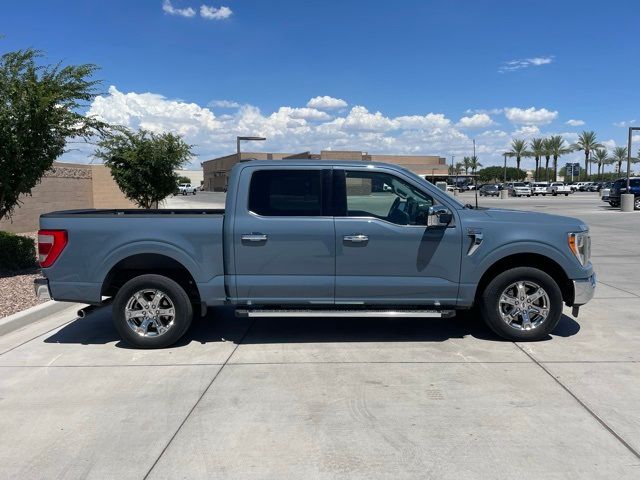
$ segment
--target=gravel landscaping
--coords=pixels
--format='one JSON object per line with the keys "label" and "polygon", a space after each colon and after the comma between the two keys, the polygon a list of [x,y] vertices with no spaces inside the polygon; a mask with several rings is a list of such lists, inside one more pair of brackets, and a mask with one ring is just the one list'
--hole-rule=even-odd
{"label": "gravel landscaping", "polygon": [[[41,277],[38,268],[16,272],[0,272],[0,318],[11,315],[20,311],[42,303],[35,295],[33,287],[33,279]],[[19,234],[24,236],[29,237],[37,241],[37,232]]]}

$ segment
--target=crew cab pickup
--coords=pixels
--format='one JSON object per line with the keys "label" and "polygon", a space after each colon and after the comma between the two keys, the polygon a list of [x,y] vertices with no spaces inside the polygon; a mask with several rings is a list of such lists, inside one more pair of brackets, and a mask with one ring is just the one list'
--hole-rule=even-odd
{"label": "crew cab pickup", "polygon": [[547,188],[547,193],[553,195],[551,196],[556,196],[560,194],[567,196],[573,192],[570,186],[566,185],[562,182],[552,182]]}
{"label": "crew cab pickup", "polygon": [[466,206],[424,179],[401,167],[378,163],[290,160],[242,162],[232,169],[225,210],[89,210],[52,212],[41,216],[38,246],[44,279],[36,283],[38,293],[56,300],[88,303],[91,309],[112,301],[112,320],[124,340],[138,347],[163,347],[175,343],[188,329],[194,313],[202,315],[220,305],[235,305],[236,315],[271,317],[347,317],[351,316],[446,317],[478,305],[482,317],[496,333],[507,339],[522,341],[545,339],[558,323],[564,304],[574,307],[573,314],[594,295],[595,277],[590,260],[589,228],[581,220],[538,213]]}
{"label": "crew cab pickup", "polygon": [[192,185],[189,183],[183,183],[178,185],[177,192],[178,194],[187,195],[189,194],[196,195],[197,189],[197,187]]}

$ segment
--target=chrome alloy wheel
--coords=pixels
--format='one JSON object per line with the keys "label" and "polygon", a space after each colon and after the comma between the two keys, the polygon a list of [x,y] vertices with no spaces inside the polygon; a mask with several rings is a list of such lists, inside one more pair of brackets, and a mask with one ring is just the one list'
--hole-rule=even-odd
{"label": "chrome alloy wheel", "polygon": [[137,334],[144,337],[155,337],[163,335],[174,325],[175,315],[175,308],[173,303],[169,297],[161,291],[156,289],[145,289],[136,292],[130,297],[125,306],[125,317],[127,324],[132,331]]}
{"label": "chrome alloy wheel", "polygon": [[531,330],[542,324],[547,318],[549,314],[550,304],[550,300],[547,293],[542,287],[535,283],[530,281],[519,281],[508,286],[501,294],[499,300],[499,313],[502,320],[511,327],[518,330]]}

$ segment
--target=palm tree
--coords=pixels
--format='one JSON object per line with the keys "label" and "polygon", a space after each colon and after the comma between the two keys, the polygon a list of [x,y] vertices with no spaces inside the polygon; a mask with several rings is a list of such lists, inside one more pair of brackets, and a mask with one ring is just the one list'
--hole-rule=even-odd
{"label": "palm tree", "polygon": [[594,154],[594,161],[597,165],[598,169],[597,173],[598,179],[601,179],[601,171],[606,164],[608,163],[609,159],[608,153],[606,149],[602,148],[597,149],[593,152]]}
{"label": "palm tree", "polygon": [[455,175],[460,175],[462,172],[464,168],[464,167],[463,163],[459,162],[456,162],[454,170]]}
{"label": "palm tree", "polygon": [[553,156],[553,181],[557,181],[557,174],[558,158],[562,155],[567,154],[572,152],[573,150],[570,146],[565,144],[565,141],[561,135],[556,135],[550,137],[548,141],[549,154]]}
{"label": "palm tree", "polygon": [[627,156],[628,152],[627,147],[615,147],[613,151],[613,156],[612,158],[614,162],[617,162],[617,172],[621,175],[622,162],[627,160]]}
{"label": "palm tree", "polygon": [[468,170],[471,168],[470,165],[471,160],[470,157],[465,156],[463,159],[463,164],[462,164],[464,169],[465,175],[468,175]]}
{"label": "palm tree", "polygon": [[525,157],[528,155],[527,148],[527,144],[526,140],[522,139],[513,139],[512,142],[510,151],[506,152],[508,156],[512,157],[516,157],[516,164],[518,171],[520,168],[521,157]]}
{"label": "palm tree", "polygon": [[455,175],[455,166],[453,165],[449,165],[448,168],[448,174],[451,175]]}
{"label": "palm tree", "polygon": [[471,168],[472,174],[475,174],[478,168],[483,166],[482,165],[479,161],[478,157],[476,155],[472,155],[474,156],[469,157],[469,167]]}
{"label": "palm tree", "polygon": [[535,169],[534,180],[537,181],[539,180],[539,166],[541,157],[545,154],[544,139],[538,138],[533,138],[530,143],[531,151],[529,152],[530,156],[535,157],[536,166]]}
{"label": "palm tree", "polygon": [[585,175],[584,179],[587,180],[588,176],[588,172],[589,164],[590,153],[595,150],[603,147],[603,145],[597,142],[596,135],[594,131],[583,131],[579,136],[577,142],[573,146],[574,149],[584,151],[585,155]]}
{"label": "palm tree", "polygon": [[547,138],[543,140],[543,150],[545,158],[545,181],[548,182],[549,180],[549,163],[551,156],[552,147],[550,141],[551,143],[551,138]]}

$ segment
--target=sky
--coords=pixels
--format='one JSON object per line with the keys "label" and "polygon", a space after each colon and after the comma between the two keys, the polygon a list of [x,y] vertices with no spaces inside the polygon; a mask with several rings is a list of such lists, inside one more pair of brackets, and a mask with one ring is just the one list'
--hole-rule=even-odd
{"label": "sky", "polygon": [[[235,152],[235,135],[263,135],[268,141],[243,145],[246,151],[359,150],[372,153],[440,155],[458,161],[472,153],[474,139],[482,165],[499,164],[512,139],[561,134],[571,144],[582,130],[593,130],[608,148],[626,144],[628,125],[640,125],[640,4],[636,1],[494,0],[354,1],[178,0],[46,1],[23,0],[19,2],[3,2],[0,19],[0,53],[30,47],[46,52],[45,62],[92,63],[99,66],[100,94],[86,109],[86,114],[129,127],[181,133],[197,154],[190,168],[199,168],[200,161]],[[91,146],[74,145],[62,160],[95,163]],[[565,155],[560,162],[581,160],[581,154]],[[525,160],[523,166],[531,168],[534,160]]]}

